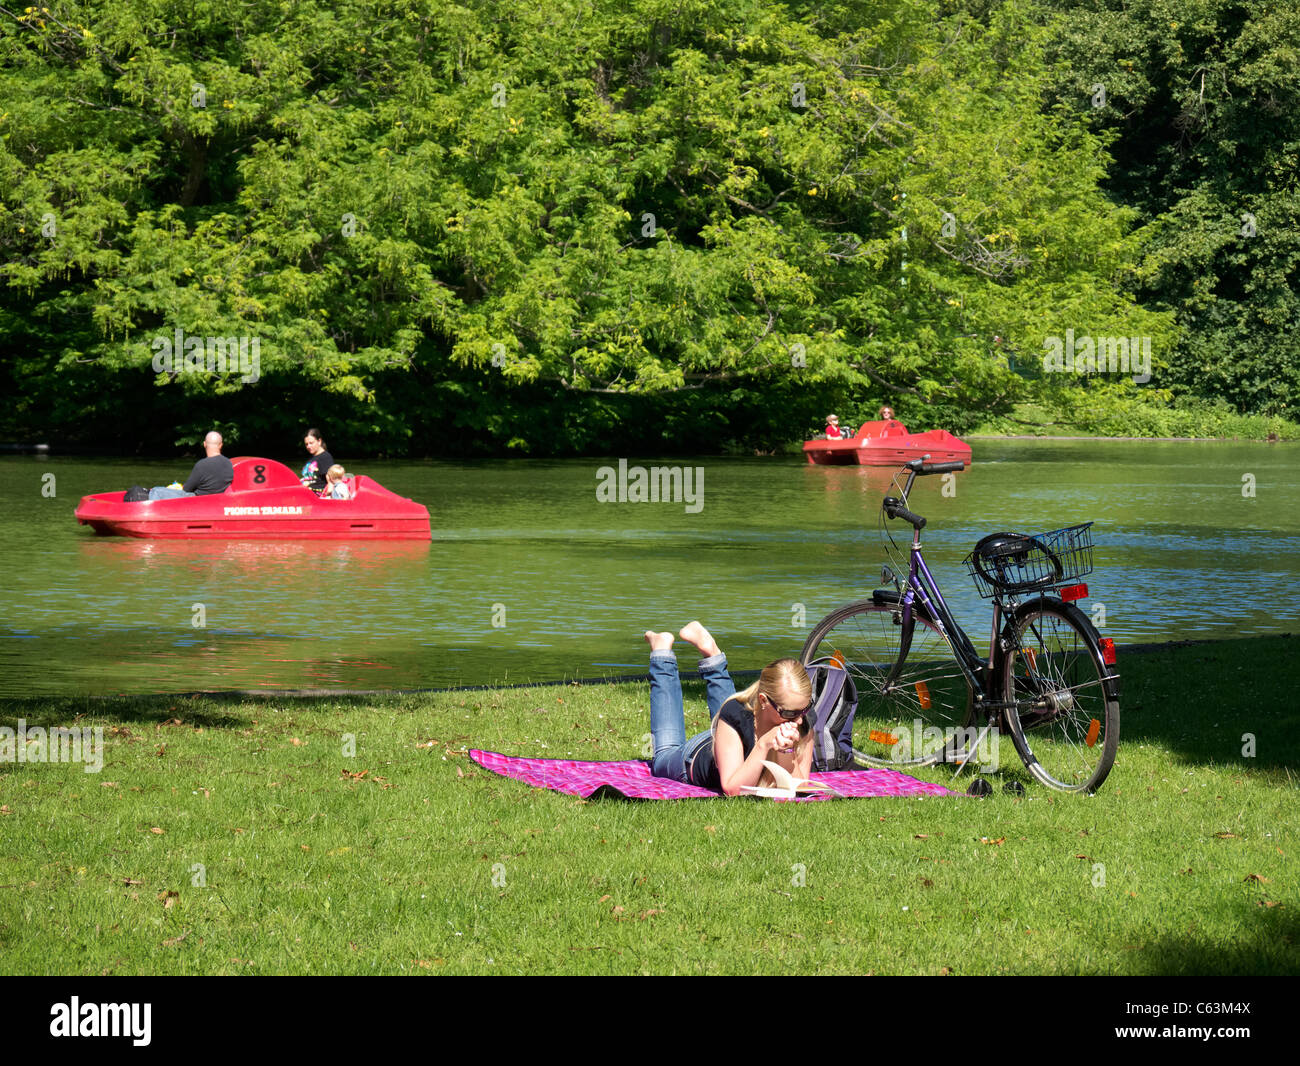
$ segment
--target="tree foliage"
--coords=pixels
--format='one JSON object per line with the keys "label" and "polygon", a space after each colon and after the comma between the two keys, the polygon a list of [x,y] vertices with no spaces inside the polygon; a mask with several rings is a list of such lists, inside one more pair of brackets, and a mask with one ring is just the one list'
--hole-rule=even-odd
{"label": "tree foliage", "polygon": [[[770,446],[800,436],[831,405],[862,417],[884,400],[913,421],[961,430],[1026,398],[1076,391],[1080,382],[1038,373],[1046,337],[1075,331],[1155,338],[1157,351],[1173,351],[1175,291],[1196,292],[1198,266],[1178,261],[1178,234],[1150,237],[1138,280],[1160,298],[1143,307],[1124,287],[1140,257],[1136,224],[1150,203],[1114,204],[1103,191],[1112,164],[1094,115],[1056,101],[1064,81],[1049,52],[1083,46],[1095,30],[1076,20],[1065,44],[1031,0],[975,5],[919,0],[771,4],[760,0],[554,0],[544,5],[414,0],[258,0],[237,6],[197,0],[86,0],[48,8],[0,8],[0,341],[15,402],[0,431],[172,443],[217,424],[244,443],[296,439],[304,422],[334,424],[351,448],[423,454],[463,450],[583,451],[622,447]],[[154,341],[180,328],[193,337],[257,337],[261,375],[157,372]],[[1255,278],[1285,314],[1272,244],[1236,249],[1269,260]],[[1285,95],[1280,69],[1260,67],[1251,83]],[[1132,384],[1110,381],[1105,389],[1131,398]],[[1197,262],[1217,264],[1232,241]]]}
{"label": "tree foliage", "polygon": [[[1132,288],[1147,307],[1175,312],[1181,330],[1164,375],[1176,393],[1220,400],[1243,412],[1295,417],[1300,407],[1300,363],[1294,337],[1300,322],[1300,83],[1300,6],[1276,0],[1044,0],[1057,28],[1051,37],[1056,96],[1111,139],[1115,161],[1105,186],[1116,199],[1138,210],[1144,227]],[[1102,87],[1104,105],[1093,106]]]}

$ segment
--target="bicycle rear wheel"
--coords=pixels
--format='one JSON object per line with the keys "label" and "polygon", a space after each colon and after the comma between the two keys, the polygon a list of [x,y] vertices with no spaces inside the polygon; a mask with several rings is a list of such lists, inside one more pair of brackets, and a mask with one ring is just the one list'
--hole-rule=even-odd
{"label": "bicycle rear wheel", "polygon": [[[856,688],[858,701],[853,731],[852,752],[860,763],[872,766],[929,765],[940,761],[957,761],[974,749],[973,693],[948,640],[929,619],[914,611],[910,642],[902,624],[902,608],[896,604],[861,601],[836,609],[817,624],[804,645],[801,661],[807,664],[823,658],[837,657],[843,662]],[[890,673],[902,656],[903,660],[898,676],[891,681]]]}
{"label": "bicycle rear wheel", "polygon": [[1002,691],[1007,704],[1006,723],[1015,745],[1028,770],[1041,784],[1063,791],[1094,791],[1103,783],[1113,764],[1119,740],[1119,710],[1116,685],[1103,659],[1096,630],[1078,609],[1059,601],[1031,601],[1021,607],[1007,625],[1007,651],[1002,665]]}

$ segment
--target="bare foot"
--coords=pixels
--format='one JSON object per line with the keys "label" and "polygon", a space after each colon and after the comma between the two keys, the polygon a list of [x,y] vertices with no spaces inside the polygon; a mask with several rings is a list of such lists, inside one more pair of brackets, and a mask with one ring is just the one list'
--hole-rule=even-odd
{"label": "bare foot", "polygon": [[701,658],[708,658],[720,654],[720,648],[708,630],[698,621],[691,621],[678,632],[680,637],[694,645],[699,651]]}
{"label": "bare foot", "polygon": [[670,632],[658,632],[647,630],[644,634],[644,639],[650,644],[652,651],[670,650],[674,641],[674,635]]}

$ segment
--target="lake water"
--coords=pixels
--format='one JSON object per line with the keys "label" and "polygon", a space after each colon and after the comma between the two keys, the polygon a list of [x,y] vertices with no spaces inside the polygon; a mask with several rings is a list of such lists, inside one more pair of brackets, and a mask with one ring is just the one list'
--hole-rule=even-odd
{"label": "lake water", "polygon": [[[644,628],[674,628],[697,616],[715,631],[736,668],[757,667],[779,655],[797,653],[809,629],[827,610],[877,588],[883,553],[878,525],[879,502],[894,472],[887,468],[811,467],[798,458],[661,460],[703,471],[701,504],[599,502],[600,468],[619,460],[350,463],[348,467],[430,507],[434,532],[432,543],[201,543],[101,537],[75,523],[72,512],[82,494],[183,479],[191,464],[9,455],[0,459],[0,528],[8,550],[0,591],[0,695],[150,692],[250,688],[400,689],[616,675],[645,670]],[[945,487],[940,477],[917,479],[911,507],[931,520],[923,538],[931,568],[978,646],[986,647],[988,615],[961,562],[980,535],[1002,529],[1041,531],[1094,519],[1096,567],[1084,609],[1104,608],[1103,632],[1122,644],[1186,638],[1221,638],[1291,631],[1300,608],[1300,446],[1257,443],[974,440],[975,464]],[[895,539],[905,545],[911,528],[893,522]],[[650,467],[652,457],[628,457],[628,463]],[[51,473],[56,496],[42,495]]]}

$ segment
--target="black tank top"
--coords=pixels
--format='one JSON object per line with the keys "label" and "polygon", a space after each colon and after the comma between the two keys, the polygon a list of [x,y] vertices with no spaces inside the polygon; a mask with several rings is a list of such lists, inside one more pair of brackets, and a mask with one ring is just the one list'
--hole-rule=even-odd
{"label": "black tank top", "polygon": [[[754,716],[738,700],[731,698],[720,709],[718,718],[735,729],[742,741],[743,755],[747,758],[755,746]],[[714,791],[721,791],[720,775],[714,756],[714,741],[712,737],[698,750],[691,767],[691,783]]]}

